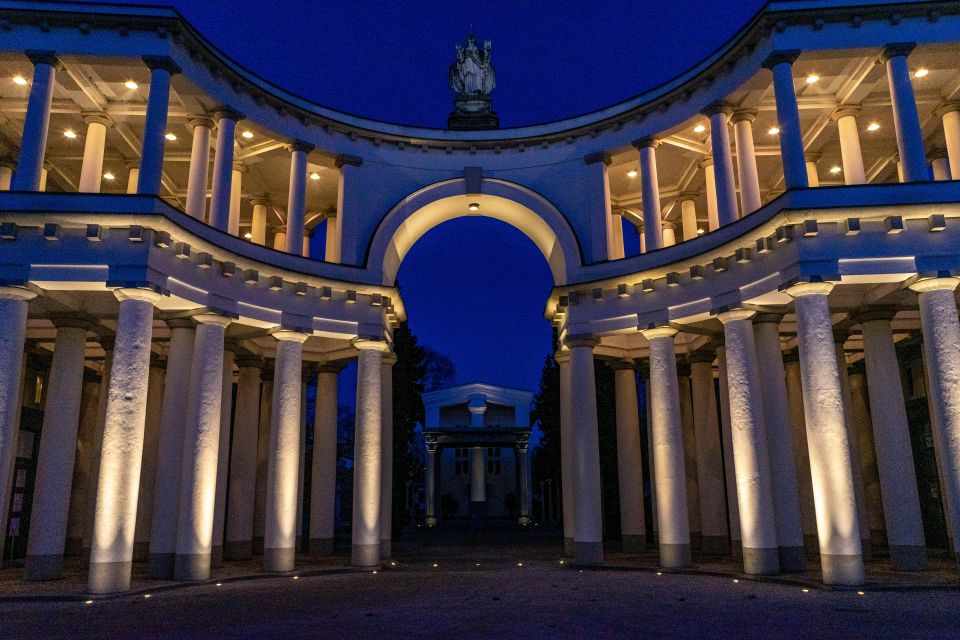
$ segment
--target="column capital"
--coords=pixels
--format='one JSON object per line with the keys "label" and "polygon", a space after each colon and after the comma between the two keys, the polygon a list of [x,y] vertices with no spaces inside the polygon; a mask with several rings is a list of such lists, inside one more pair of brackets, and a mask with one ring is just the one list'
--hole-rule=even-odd
{"label": "column capital", "polygon": [[38,296],[38,294],[32,290],[24,287],[10,286],[0,286],[0,299],[12,299],[28,301]]}
{"label": "column capital", "polygon": [[135,169],[139,170],[141,164],[139,159],[130,159],[124,161],[124,165],[127,170]]}
{"label": "column capital", "polygon": [[231,318],[217,313],[209,312],[203,312],[193,316],[193,319],[199,324],[208,324],[217,325],[225,328],[232,322]]}
{"label": "column capital", "polygon": [[195,327],[195,323],[191,317],[170,317],[168,318],[163,318],[165,323],[169,329],[187,328],[191,329]]}
{"label": "column capital", "polygon": [[200,127],[204,127],[210,129],[214,128],[214,122],[213,118],[205,114],[198,114],[190,117],[188,121],[191,127],[195,128]]}
{"label": "column capital", "polygon": [[121,302],[125,300],[140,300],[148,302],[155,305],[161,298],[161,294],[153,289],[139,288],[127,287],[129,288],[122,288],[114,289],[113,293]]}
{"label": "column capital", "polygon": [[365,338],[361,338],[357,337],[352,341],[352,345],[359,351],[370,350],[384,353],[389,351],[389,346],[385,341],[379,340],[373,340]]}
{"label": "column capital", "polygon": [[394,365],[398,362],[398,357],[394,352],[390,351],[385,351],[382,356],[382,364],[387,365],[392,367]]}
{"label": "column capital", "polygon": [[703,109],[701,110],[701,114],[708,117],[718,114],[723,114],[729,117],[734,111],[734,107],[729,103],[722,101],[718,101],[708,105]]}
{"label": "column capital", "polygon": [[54,51],[46,50],[27,50],[24,53],[31,63],[35,64],[46,64],[51,66],[58,70],[62,67],[62,62]]}
{"label": "column capital", "polygon": [[9,156],[0,157],[0,167],[5,167],[15,171],[16,168],[16,161],[13,157]]}
{"label": "column capital", "polygon": [[291,153],[300,151],[298,152],[310,153],[315,147],[314,145],[300,140],[296,140],[289,144],[287,148]]}
{"label": "column capital", "polygon": [[607,366],[611,369],[615,371],[627,370],[634,371],[637,369],[636,363],[631,359],[624,358],[626,359],[617,360],[607,363]]}
{"label": "column capital", "polygon": [[678,329],[668,325],[661,325],[659,326],[651,326],[645,329],[641,329],[640,332],[647,340],[651,340],[655,338],[667,337],[672,338],[679,332]]}
{"label": "column capital", "polygon": [[266,196],[256,196],[250,199],[251,206],[265,206],[265,207],[269,206],[269,201]]}
{"label": "column capital", "polygon": [[243,174],[247,173],[248,169],[246,165],[240,160],[235,160],[232,164],[232,170]]}
{"label": "column capital", "polygon": [[92,331],[97,325],[95,319],[80,313],[59,313],[52,316],[50,319],[52,323],[57,329],[64,328],[73,328],[82,329],[86,331]]}
{"label": "column capital", "polygon": [[932,161],[942,159],[948,159],[948,153],[946,149],[941,147],[937,147],[930,150],[928,154],[928,160]]}
{"label": "column capital", "polygon": [[799,56],[801,51],[797,49],[790,49],[788,50],[783,50],[775,51],[768,56],[761,64],[762,67],[771,70],[777,65],[785,63],[792,65]]}
{"label": "column capital", "polygon": [[678,202],[682,202],[690,200],[694,200],[698,197],[699,193],[698,191],[684,191],[679,194],[678,198]]}
{"label": "column capital", "polygon": [[643,138],[638,139],[631,142],[632,146],[639,150],[645,148],[650,148],[655,149],[659,147],[661,143],[656,137],[652,136],[648,136]]}
{"label": "column capital", "polygon": [[593,348],[599,344],[599,340],[595,336],[588,334],[569,335],[565,338],[564,343],[567,348],[581,348],[579,347]]}
{"label": "column capital", "polygon": [[182,72],[181,68],[169,57],[165,56],[143,56],[142,60],[147,67],[152,71],[159,69],[165,70],[171,74],[178,74]]}
{"label": "column capital", "polygon": [[861,111],[860,107],[856,106],[840,106],[831,115],[831,120],[835,122],[845,117],[851,117],[858,118]]}
{"label": "column capital", "polygon": [[568,351],[558,350],[554,355],[554,361],[558,364],[564,364],[569,363],[570,355]]}
{"label": "column capital", "polygon": [[960,101],[950,101],[942,104],[937,107],[934,111],[934,115],[938,117],[942,117],[948,113],[958,111],[960,111]]}
{"label": "column capital", "polygon": [[662,220],[661,221],[661,225],[662,229],[666,230],[667,229],[671,230],[675,230],[677,226],[676,223],[670,221]]}
{"label": "column capital", "polygon": [[764,311],[766,312],[758,312],[753,321],[758,324],[765,323],[771,323],[779,325],[783,318],[786,312]]}
{"label": "column capital", "polygon": [[345,165],[358,167],[362,165],[363,159],[357,156],[346,154],[341,154],[335,158],[335,163],[336,168],[341,169]]}
{"label": "column capital", "polygon": [[733,124],[743,121],[749,122],[753,122],[758,114],[758,110],[754,108],[740,108],[733,111],[730,122]]}
{"label": "column capital", "polygon": [[112,123],[107,114],[100,112],[91,112],[87,113],[83,113],[82,117],[85,124],[89,124],[93,123],[100,124],[104,126],[111,126]]}
{"label": "column capital", "polygon": [[915,48],[917,43],[911,42],[902,42],[900,43],[892,43],[885,46],[881,51],[879,58],[880,61],[884,63],[894,57],[902,56],[907,57]]}
{"label": "column capital", "polygon": [[273,228],[274,233],[286,233],[287,229],[285,225],[278,225]]}
{"label": "column capital", "polygon": [[884,321],[889,322],[895,317],[897,310],[892,308],[878,307],[873,308],[867,308],[851,315],[851,320],[862,326],[865,323],[873,321]]}
{"label": "column capital", "polygon": [[714,160],[712,156],[708,154],[704,156],[699,160],[698,165],[699,168],[704,168],[708,166],[714,166]]}
{"label": "column capital", "polygon": [[725,325],[730,322],[741,320],[752,320],[756,313],[754,310],[738,308],[722,310],[715,315],[719,321]]}
{"label": "column capital", "polygon": [[918,293],[922,293],[939,290],[955,290],[960,283],[960,279],[953,277],[937,277],[922,279],[910,285],[909,288]]}
{"label": "column capital", "polygon": [[299,331],[278,327],[278,328],[270,332],[270,335],[279,342],[282,341],[296,342],[301,344],[306,341],[309,335]]}
{"label": "column capital", "polygon": [[848,339],[850,335],[849,329],[842,329],[834,328],[833,331],[834,341],[836,345],[842,348]]}
{"label": "column capital", "polygon": [[599,152],[588,154],[583,157],[585,164],[590,165],[601,163],[608,166],[611,164],[612,160],[611,156],[607,152]]}
{"label": "column capital", "polygon": [[834,283],[828,282],[799,282],[788,287],[783,291],[794,298],[809,295],[828,295],[834,287]]}
{"label": "column capital", "polygon": [[219,124],[220,120],[225,119],[232,121],[235,123],[244,119],[244,115],[238,111],[228,106],[220,106],[212,115],[214,121]]}
{"label": "column capital", "polygon": [[236,358],[235,363],[239,369],[248,368],[262,369],[264,365],[264,359],[258,356],[248,355],[244,355]]}

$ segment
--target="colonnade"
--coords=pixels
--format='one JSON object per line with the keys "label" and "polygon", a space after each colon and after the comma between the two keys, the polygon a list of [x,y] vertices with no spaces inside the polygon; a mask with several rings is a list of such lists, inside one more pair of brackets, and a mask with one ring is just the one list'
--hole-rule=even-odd
{"label": "colonnade", "polygon": [[[796,358],[785,364],[778,325],[783,316],[741,308],[717,309],[715,317],[723,324],[722,345],[701,349],[690,356],[690,380],[678,375],[675,336],[683,327],[655,326],[641,331],[649,343],[648,386],[651,481],[660,564],[671,569],[690,565],[692,543],[707,553],[726,553],[726,541],[738,546],[745,573],[762,575],[805,570],[804,535],[815,535],[825,584],[856,585],[864,582],[864,556],[870,554],[870,528],[884,528],[893,567],[907,571],[925,568],[925,541],[905,407],[891,323],[893,310],[869,307],[851,317],[862,329],[866,375],[856,378],[856,399],[850,395],[846,356],[836,348],[828,298],[834,284],[813,280],[788,287],[796,320]],[[561,399],[562,476],[565,480],[564,533],[577,564],[594,564],[602,561],[599,469],[593,352],[598,340],[590,336],[567,336],[556,358],[560,371]],[[933,430],[939,456],[949,530],[957,531],[960,502],[960,398],[953,382],[960,373],[960,326],[954,292],[960,281],[954,277],[919,278],[910,288],[917,293],[930,387]],[[618,457],[623,544],[626,551],[644,548],[642,481],[635,361],[615,361]],[[688,511],[687,465],[695,464],[699,505],[696,519],[703,531],[703,541],[695,541],[690,533],[694,516]],[[858,501],[856,484],[871,481],[864,473],[875,456],[879,490],[873,507]],[[683,393],[692,393],[696,452],[684,452]],[[716,407],[712,361],[719,363],[721,411]],[[960,559],[956,540],[952,552]]]}

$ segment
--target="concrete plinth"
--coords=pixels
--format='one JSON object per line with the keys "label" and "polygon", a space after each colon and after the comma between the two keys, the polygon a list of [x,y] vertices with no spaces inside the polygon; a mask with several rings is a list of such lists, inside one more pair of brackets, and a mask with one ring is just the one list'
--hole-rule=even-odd
{"label": "concrete plinth", "polygon": [[743,554],[743,564],[745,573],[753,575],[772,575],[778,573],[780,569],[779,564],[779,553],[778,548],[756,548],[756,549],[744,547],[742,550]]}
{"label": "concrete plinth", "polygon": [[351,552],[351,566],[363,568],[375,568],[381,566],[380,549],[380,544],[353,544]]}
{"label": "concrete plinth", "polygon": [[833,555],[821,553],[820,557],[824,584],[842,586],[858,586],[863,584],[865,580],[865,573],[862,555]]}
{"label": "concrete plinth", "polygon": [[210,575],[211,557],[211,553],[200,553],[196,554],[176,554],[174,568],[174,579],[181,581],[203,581],[209,579]]}
{"label": "concrete plinth", "polygon": [[274,573],[280,573],[293,571],[295,567],[295,548],[264,548],[263,561],[264,571]]}
{"label": "concrete plinth", "polygon": [[691,563],[691,549],[689,544],[670,544],[661,542],[659,545],[660,566],[667,568],[681,568],[688,567]]}

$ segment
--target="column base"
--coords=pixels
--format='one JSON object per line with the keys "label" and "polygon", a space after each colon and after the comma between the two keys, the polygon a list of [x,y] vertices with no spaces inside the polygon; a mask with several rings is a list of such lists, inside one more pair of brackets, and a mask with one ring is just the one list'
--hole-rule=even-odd
{"label": "column base", "polygon": [[376,568],[381,566],[380,551],[380,544],[353,544],[351,554],[351,565],[355,567],[366,568]]}
{"label": "column base", "polygon": [[731,539],[731,554],[732,558],[739,561],[743,559],[743,552],[742,541],[738,539]]}
{"label": "column base", "polygon": [[58,579],[62,577],[63,559],[63,555],[57,554],[45,554],[41,555],[27,555],[25,562],[25,570],[24,579],[28,581],[45,581]]}
{"label": "column base", "polygon": [[574,561],[576,565],[585,566],[596,565],[603,562],[603,542],[586,542],[574,541]]}
{"label": "column base", "polygon": [[864,584],[865,580],[865,573],[862,555],[833,555],[820,553],[824,585],[857,586]]}
{"label": "column base", "polygon": [[573,537],[567,537],[565,536],[563,540],[563,552],[565,556],[569,557],[573,557],[575,550],[575,542]]}
{"label": "column base", "polygon": [[211,554],[207,553],[201,554],[176,554],[174,572],[174,579],[181,581],[203,581],[209,579],[210,575],[211,558]]}
{"label": "column base", "polygon": [[869,561],[873,559],[873,546],[871,541],[869,537],[867,538],[861,538],[861,546],[862,556],[865,561]]}
{"label": "column base", "polygon": [[141,541],[139,542],[134,542],[133,553],[133,562],[144,562],[149,560],[149,541]]}
{"label": "column base", "polygon": [[265,548],[263,556],[263,567],[265,572],[272,573],[286,573],[294,570],[296,548]]}
{"label": "column base", "polygon": [[254,536],[252,540],[252,549],[253,555],[264,555],[264,536]]}
{"label": "column base", "polygon": [[724,536],[703,535],[702,540],[702,553],[709,555],[715,555],[724,556],[730,554],[730,548],[728,538]]}
{"label": "column base", "polygon": [[471,522],[480,523],[486,521],[487,515],[487,505],[486,501],[471,501],[469,508],[469,517]]}
{"label": "column base", "polygon": [[895,545],[889,545],[890,557],[894,568],[899,571],[920,571],[926,569],[927,565],[926,560],[925,547],[921,546]]}
{"label": "column base", "polygon": [[621,536],[621,548],[622,552],[632,554],[643,553],[646,548],[646,539],[645,535],[637,535],[625,534]]}
{"label": "column base", "polygon": [[819,554],[819,542],[817,534],[803,534],[805,552],[809,555],[815,555]]}
{"label": "column base", "polygon": [[64,555],[66,557],[82,557],[83,551],[83,542],[82,538],[67,538],[65,542]]}
{"label": "column base", "polygon": [[380,558],[383,560],[389,560],[392,556],[392,543],[391,539],[381,539],[380,546]]}
{"label": "column base", "polygon": [[779,573],[780,569],[779,562],[779,552],[778,548],[749,548],[743,547],[743,561],[744,573],[752,575],[773,575]]}
{"label": "column base", "polygon": [[425,520],[425,523],[427,527],[435,527],[437,524],[437,518],[433,516],[427,516]]}
{"label": "column base", "polygon": [[805,547],[778,547],[778,554],[780,570],[787,573],[802,573],[805,569]]}
{"label": "column base", "polygon": [[702,550],[702,532],[689,532],[690,547],[691,551],[698,551],[698,552]]}
{"label": "column base", "polygon": [[518,523],[522,526],[528,526],[531,520],[530,517],[526,516],[520,516],[518,520]]}
{"label": "column base", "polygon": [[690,566],[691,562],[691,550],[689,544],[675,544],[659,543],[659,564],[665,568],[684,568]]}
{"label": "column base", "polygon": [[148,557],[148,575],[150,578],[165,579],[171,579],[174,577],[175,563],[175,553],[150,553]]}
{"label": "column base", "polygon": [[253,554],[253,549],[252,540],[240,541],[228,541],[224,542],[223,551],[223,558],[229,560],[247,560],[251,558]]}
{"label": "column base", "polygon": [[91,562],[89,566],[87,591],[92,594],[98,594],[103,595],[124,592],[130,589],[132,562],[111,562],[95,563]]}
{"label": "column base", "polygon": [[223,546],[211,546],[210,561],[210,568],[221,568],[223,561]]}
{"label": "column base", "polygon": [[332,556],[334,553],[334,538],[311,538],[309,541],[309,553],[314,556]]}
{"label": "column base", "polygon": [[871,539],[871,545],[873,549],[884,549],[889,547],[889,542],[885,529],[871,529],[870,533]]}

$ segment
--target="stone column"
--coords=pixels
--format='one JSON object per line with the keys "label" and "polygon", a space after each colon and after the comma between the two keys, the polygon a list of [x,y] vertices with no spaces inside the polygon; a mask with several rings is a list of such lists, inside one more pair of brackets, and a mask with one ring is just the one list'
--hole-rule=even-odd
{"label": "stone column", "polygon": [[949,163],[950,175],[960,179],[960,102],[948,102],[937,108],[934,113],[942,119],[942,125]]}
{"label": "stone column", "polygon": [[246,167],[242,162],[235,161],[232,166],[230,187],[229,210],[229,214],[227,230],[230,235],[239,236],[239,229],[243,173],[246,173]]}
{"label": "stone column", "polygon": [[567,337],[566,344],[570,353],[571,426],[572,460],[575,517],[574,554],[575,563],[579,565],[594,565],[603,561],[603,547],[599,447],[593,353],[593,348],[598,342],[594,337]]}
{"label": "stone column", "polygon": [[172,75],[181,71],[169,58],[143,58],[151,72],[151,78],[145,122],[137,189],[137,194],[160,195],[168,112],[170,87]]}
{"label": "stone column", "polygon": [[257,459],[253,527],[253,555],[263,555],[267,494],[268,462],[270,450],[270,435],[273,409],[273,368],[261,372],[262,385],[258,431]]}
{"label": "stone column", "polygon": [[843,167],[844,180],[847,185],[866,183],[866,179],[859,136],[858,117],[861,109],[853,107],[843,107],[834,112],[831,117],[837,124]]}
{"label": "stone column", "polygon": [[302,256],[308,258],[310,257],[310,244],[313,234],[309,231],[305,231],[302,238]]}
{"label": "stone column", "polygon": [[40,190],[40,177],[43,167],[56,72],[62,65],[58,58],[51,52],[28,52],[28,57],[34,66],[33,76],[20,145],[19,158],[16,172],[13,177],[12,190],[35,191]]}
{"label": "stone column", "polygon": [[931,150],[929,157],[931,170],[935,181],[948,181],[952,179],[952,176],[949,164],[949,159],[945,149],[940,148]]}
{"label": "stone column", "polygon": [[190,118],[193,135],[188,181],[185,212],[193,217],[202,221],[205,219],[210,147],[210,137],[214,124],[213,120],[205,115]]}
{"label": "stone column", "polygon": [[670,568],[688,567],[691,561],[689,528],[688,524],[683,439],[681,429],[681,417],[674,342],[675,330],[667,325],[641,331],[649,342],[650,392],[653,444],[652,451],[656,488],[660,565]]}
{"label": "stone column", "polygon": [[733,452],[735,463],[738,503],[743,549],[744,573],[762,575],[777,574],[780,569],[774,501],[759,368],[752,321],[753,311],[737,309],[720,313],[717,318],[723,323],[731,419]]}
{"label": "stone column", "polygon": [[650,501],[652,538],[651,542],[655,544],[659,544],[659,538],[658,531],[659,527],[657,510],[655,461],[653,441],[651,393],[651,387],[649,375],[649,361],[645,369],[644,390],[646,421],[646,429],[648,453],[648,457],[647,461],[649,466],[648,474],[650,485]]}
{"label": "stone column", "polygon": [[681,195],[680,200],[682,227],[682,233],[684,242],[694,239],[699,236],[696,210],[695,193],[688,192]]}
{"label": "stone column", "polygon": [[223,389],[224,331],[230,320],[223,316],[211,313],[194,316],[197,326],[192,359],[181,464],[180,491],[174,572],[175,580],[198,581],[209,579],[210,574],[212,537],[216,492]]}
{"label": "stone column", "polygon": [[520,483],[520,515],[518,521],[520,525],[525,526],[529,524],[532,510],[532,489],[531,484],[529,452],[526,441],[515,449],[517,460],[517,472],[519,476]]}
{"label": "stone column", "polygon": [[49,580],[61,577],[79,420],[87,332],[94,324],[85,318],[64,317],[53,319],[57,332],[47,389],[37,466],[37,471],[25,570],[25,580]]}
{"label": "stone column", "polygon": [[772,71],[782,160],[784,173],[784,182],[787,189],[810,187],[805,166],[804,146],[792,70],[792,65],[798,56],[800,51],[775,51],[762,65]]}
{"label": "stone column", "polygon": [[255,357],[243,357],[235,359],[239,370],[236,400],[236,415],[233,428],[229,480],[229,498],[226,522],[226,537],[223,549],[223,557],[230,560],[244,560],[252,558],[253,518],[256,485],[258,429],[260,406],[262,360]]}
{"label": "stone column", "polygon": [[646,549],[643,491],[643,467],[641,449],[635,366],[632,361],[620,361],[613,364],[615,383],[618,470],[622,551],[629,553],[640,553]]}
{"label": "stone column", "polygon": [[214,113],[213,117],[217,125],[217,133],[212,182],[212,188],[209,215],[209,225],[229,233],[231,188],[234,159],[235,131],[237,122],[243,119],[243,115],[227,107]]}
{"label": "stone column", "polygon": [[264,245],[266,244],[267,209],[268,205],[267,200],[263,198],[254,198],[251,200],[252,210],[251,241],[257,244]]}
{"label": "stone column", "polygon": [[324,261],[335,264],[340,263],[340,242],[339,219],[336,212],[327,215],[326,221],[325,242],[325,250]]}
{"label": "stone column", "polygon": [[[147,562],[149,558],[149,545],[152,522],[153,505],[156,476],[156,468],[160,437],[160,427],[165,380],[166,360],[152,355],[149,376],[143,451],[134,542],[134,562]],[[78,464],[80,464],[80,444],[78,444]],[[84,439],[82,422],[80,440]]]}
{"label": "stone column", "polygon": [[269,441],[266,490],[264,548],[264,571],[275,573],[293,571],[296,550],[297,502],[300,456],[302,361],[302,346],[308,335],[294,331],[280,330],[272,334],[277,342]]}
{"label": "stone column", "polygon": [[573,441],[573,429],[571,407],[571,399],[570,356],[568,351],[559,351],[553,356],[558,365],[560,392],[561,487],[561,502],[564,537],[564,555],[572,557],[574,553],[575,519],[574,504]]}
{"label": "stone column", "polygon": [[734,130],[741,201],[743,214],[746,215],[760,208],[761,204],[761,199],[752,128],[752,124],[758,112],[754,109],[737,109],[733,114],[731,121],[734,126]]}
{"label": "stone column", "polygon": [[[861,539],[861,551],[865,559],[870,559],[872,555],[872,548],[862,461],[860,453],[860,447],[857,435],[860,416],[856,413],[851,390],[848,365],[844,349],[844,344],[847,338],[847,333],[837,331],[835,337],[838,363],[844,403],[844,420],[847,433],[856,502],[856,511]],[[860,402],[860,408],[866,410],[865,405]]]}
{"label": "stone column", "polygon": [[925,540],[909,432],[898,362],[890,322],[893,316],[891,312],[875,311],[861,315],[858,319],[862,328],[868,392],[874,435],[874,440],[890,557],[895,569],[907,571],[921,570],[926,567],[925,552]]}
{"label": "stone column", "polygon": [[227,497],[231,448],[231,429],[233,421],[233,387],[235,352],[239,347],[237,341],[227,340],[224,346],[222,373],[222,389],[219,438],[216,475],[216,493],[214,507],[210,568],[218,568],[222,565],[225,536]]}
{"label": "stone column", "polygon": [[99,193],[102,179],[105,143],[107,127],[111,122],[104,115],[96,114],[89,114],[84,116],[84,121],[87,125],[79,184],[79,192]]}
{"label": "stone column", "polygon": [[732,432],[726,359],[726,350],[724,346],[719,346],[717,350],[719,393],[721,428],[721,437],[723,448],[724,479],[728,514],[728,525],[730,529],[730,543],[731,555],[738,560],[742,560],[742,537],[741,533],[734,457],[733,455]]}
{"label": "stone column", "polygon": [[0,158],[0,190],[9,191],[11,187],[13,172],[14,167],[15,169],[15,162],[8,157]]}
{"label": "stone column", "polygon": [[960,378],[960,352],[957,347],[960,342],[960,325],[954,291],[960,281],[956,278],[940,277],[920,280],[910,287],[918,293],[924,342],[924,348],[933,412],[934,437],[939,448],[943,482],[943,498],[950,516],[949,530],[955,533],[953,540],[955,558],[960,562],[960,537],[955,534],[960,531],[960,387],[957,383]]}
{"label": "stone column", "polygon": [[114,292],[120,301],[116,332],[116,341],[108,394],[100,464],[88,580],[88,592],[98,594],[121,592],[129,589],[144,429],[154,306],[161,295],[146,289],[118,289]]}
{"label": "stone column", "polygon": [[802,572],[805,568],[805,554],[801,511],[797,481],[797,471],[793,443],[785,372],[779,334],[779,323],[782,318],[780,314],[761,314],[755,319],[754,330],[761,386],[761,398],[764,411],[772,486],[780,569],[786,572]]}
{"label": "stone column", "polygon": [[126,193],[131,195],[137,193],[140,167],[138,162],[128,162],[124,164],[128,170],[128,176],[126,189]]}
{"label": "stone column", "polygon": [[678,374],[678,389],[680,404],[681,425],[684,453],[685,486],[686,490],[687,502],[689,536],[692,551],[702,551],[702,528],[700,516],[699,489],[698,483],[696,437],[694,423],[692,398],[689,372],[689,366],[685,361],[677,364]]}
{"label": "stone column", "polygon": [[307,161],[307,156],[314,146],[301,142],[296,142],[290,146],[291,158],[289,182],[289,192],[287,212],[287,224],[288,230],[286,247],[283,248],[289,253],[302,256],[305,209],[305,197]]}
{"label": "stone column", "polygon": [[642,187],[642,199],[645,247],[646,251],[656,250],[664,246],[662,234],[662,227],[659,188],[656,158],[656,149],[660,142],[652,138],[646,138],[634,143],[640,154],[640,163]]}
{"label": "stone column", "polygon": [[851,462],[844,412],[844,401],[836,352],[832,339],[831,316],[827,297],[833,285],[825,282],[798,283],[786,291],[795,299],[805,421],[813,491],[815,496],[821,561],[824,583],[832,585],[860,585],[865,578]]}
{"label": "stone column", "polygon": [[663,246],[666,247],[672,246],[676,244],[676,227],[675,223],[662,221],[661,226],[662,231],[661,232],[663,240]]}
{"label": "stone column", "polygon": [[818,171],[818,162],[821,154],[808,154],[807,159],[805,164],[808,183],[808,187],[815,188],[820,186],[820,181]]}
{"label": "stone column", "polygon": [[426,447],[425,460],[425,481],[426,507],[425,522],[428,527],[432,527],[436,526],[437,522],[435,515],[436,469],[437,450],[436,445],[432,445],[428,443]]}
{"label": "stone column", "polygon": [[852,411],[854,418],[855,431],[850,437],[857,440],[860,468],[863,479],[865,502],[866,528],[861,524],[861,535],[867,530],[871,549],[887,547],[882,501],[871,415],[869,405],[869,395],[863,362],[849,372],[848,381],[850,386]]}
{"label": "stone column", "polygon": [[106,411],[109,383],[111,372],[115,339],[113,335],[100,334],[97,338],[104,352],[104,360],[102,365],[94,430],[89,467],[89,479],[84,503],[83,532],[81,555],[89,558],[96,510],[96,500],[100,461],[106,417]]}
{"label": "stone column", "polygon": [[708,223],[708,231],[714,231],[720,227],[718,207],[719,208],[716,184],[715,166],[712,157],[706,157],[700,162],[704,169],[706,192]]}
{"label": "stone column", "polygon": [[613,251],[610,260],[625,258],[624,248],[623,227],[623,217],[619,208],[612,213],[611,219],[612,233],[611,246]]}
{"label": "stone column", "polygon": [[274,229],[273,249],[280,251],[286,251],[286,241],[287,235],[285,226],[279,226]]}
{"label": "stone column", "polygon": [[701,548],[705,554],[722,555],[729,553],[726,504],[724,493],[723,460],[718,419],[711,355],[692,358],[690,366],[691,374],[692,398],[696,455],[697,484],[702,534]]}
{"label": "stone column", "polygon": [[725,103],[715,103],[702,112],[710,118],[711,128],[711,151],[714,162],[714,175],[717,203],[718,226],[723,226],[736,221],[739,217],[734,173],[727,122],[733,109]]}
{"label": "stone column", "polygon": [[398,361],[395,354],[387,352],[382,355],[381,390],[381,478],[380,501],[380,522],[381,526],[380,545],[381,559],[389,560],[392,555],[393,470],[393,456],[394,452],[393,435],[393,392],[392,375],[393,365]]}
{"label": "stone column", "polygon": [[485,449],[482,447],[473,447],[470,451],[471,477],[470,506],[470,514],[471,520],[478,522],[486,519],[486,486]]}
{"label": "stone column", "polygon": [[312,464],[309,551],[313,556],[328,556],[334,553],[334,518],[336,494],[337,446],[337,405],[338,373],[343,367],[333,364],[323,364],[318,369],[317,390],[314,429],[313,456]]}
{"label": "stone column", "polygon": [[792,436],[796,458],[798,492],[801,509],[801,519],[805,550],[810,554],[818,552],[818,541],[817,524],[806,435],[800,364],[797,355],[793,353],[784,357],[784,365]]}
{"label": "stone column", "polygon": [[916,45],[912,43],[899,43],[886,46],[881,53],[880,60],[885,63],[890,91],[898,149],[906,181],[925,181],[930,178],[927,171],[923,137],[907,61],[907,57]]}
{"label": "stone column", "polygon": [[176,533],[178,521],[182,454],[187,411],[187,401],[191,382],[190,378],[195,338],[195,324],[190,318],[173,318],[166,321],[171,332],[167,355],[167,366],[172,375],[168,376],[164,389],[157,456],[148,562],[148,575],[153,578],[169,579],[173,577],[176,546]]}
{"label": "stone column", "polygon": [[359,339],[355,343],[358,353],[357,389],[354,458],[354,479],[351,564],[358,567],[379,567],[381,562],[380,549],[381,530],[380,525],[381,454],[382,410],[382,354],[388,345],[379,341]]}

